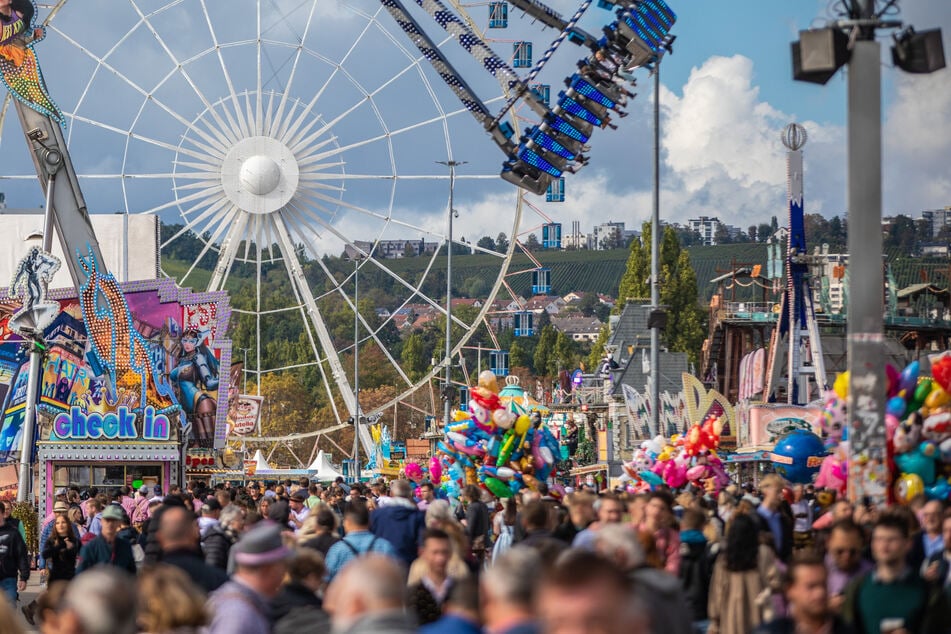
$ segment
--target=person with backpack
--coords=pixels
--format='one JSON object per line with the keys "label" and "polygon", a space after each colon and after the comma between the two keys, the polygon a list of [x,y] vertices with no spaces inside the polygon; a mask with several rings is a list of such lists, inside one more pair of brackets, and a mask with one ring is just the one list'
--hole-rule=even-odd
{"label": "person with backpack", "polygon": [[393,545],[387,539],[372,534],[369,530],[370,521],[369,510],[365,501],[359,498],[354,498],[347,503],[344,512],[343,524],[345,536],[334,544],[328,551],[326,561],[328,581],[332,580],[337,573],[350,561],[371,552],[382,554],[393,558],[403,563]]}

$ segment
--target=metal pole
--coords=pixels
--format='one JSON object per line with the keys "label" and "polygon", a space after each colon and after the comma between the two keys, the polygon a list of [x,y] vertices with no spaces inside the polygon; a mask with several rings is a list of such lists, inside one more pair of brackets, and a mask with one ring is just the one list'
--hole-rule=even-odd
{"label": "metal pole", "polygon": [[243,365],[242,369],[243,377],[243,384],[242,393],[247,395],[247,376],[248,372],[247,365],[247,354],[250,348],[242,348],[243,356]]}
{"label": "metal pole", "polygon": [[[36,424],[38,395],[42,374],[43,348],[38,345],[44,335],[41,331],[32,336],[26,406],[24,414],[20,452],[20,460],[17,493],[17,501],[22,502],[30,499],[32,491],[32,456],[34,429]],[[42,250],[47,253],[51,252],[53,233],[53,218],[52,201],[57,167],[47,160],[47,165],[50,170],[47,187],[44,214],[44,229],[42,241]]]}
{"label": "metal pole", "polygon": [[[660,92],[660,63],[659,59],[654,69],[653,174],[653,197],[651,229],[651,311],[659,308],[659,295],[660,219],[660,110],[659,106]],[[651,429],[660,434],[660,405],[659,329],[656,323],[650,333],[651,348],[650,353],[651,401]]]}
{"label": "metal pole", "polygon": [[449,391],[451,384],[451,371],[452,367],[451,352],[451,299],[452,295],[451,282],[452,241],[453,231],[453,218],[455,213],[454,204],[454,190],[455,168],[467,162],[450,160],[436,162],[449,167],[449,178],[450,182],[447,239],[446,307],[445,349],[444,388],[443,396],[444,402],[444,425],[450,420],[452,404]]}
{"label": "metal pole", "polygon": [[359,302],[358,285],[359,259],[354,256],[354,310],[355,314],[354,321],[354,389],[355,403],[354,426],[354,466],[355,480],[359,483],[361,476],[361,471],[359,454],[360,440],[360,423],[361,411],[359,399]]}
{"label": "metal pole", "polygon": [[866,499],[876,505],[885,505],[889,484],[889,472],[887,467],[884,410],[886,391],[884,367],[882,230],[881,97],[880,44],[872,39],[862,39],[855,43],[848,68],[848,249],[849,253],[848,364],[850,375],[848,400],[850,453],[849,499],[855,504]]}

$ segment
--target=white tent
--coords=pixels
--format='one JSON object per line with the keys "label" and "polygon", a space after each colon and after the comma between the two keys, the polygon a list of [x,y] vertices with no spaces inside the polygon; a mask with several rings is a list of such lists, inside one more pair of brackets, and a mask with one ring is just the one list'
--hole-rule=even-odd
{"label": "white tent", "polygon": [[256,464],[255,468],[256,472],[265,471],[269,471],[273,469],[268,463],[264,457],[262,452],[259,448],[255,454],[253,458]]}
{"label": "white tent", "polygon": [[336,470],[332,465],[329,457],[323,450],[319,450],[312,464],[308,467],[308,471],[312,472],[311,478],[321,481],[333,481],[338,477],[343,477],[343,474]]}

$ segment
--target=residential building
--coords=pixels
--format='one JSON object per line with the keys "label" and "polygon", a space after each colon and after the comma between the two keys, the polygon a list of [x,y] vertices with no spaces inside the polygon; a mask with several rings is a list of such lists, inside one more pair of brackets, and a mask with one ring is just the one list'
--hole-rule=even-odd
{"label": "residential building", "polygon": [[816,311],[834,314],[844,313],[846,308],[847,286],[846,272],[848,261],[848,254],[828,253],[828,244],[821,247],[815,246],[810,266],[811,270],[813,300]]}
{"label": "residential building", "polygon": [[717,217],[700,216],[700,217],[688,220],[689,229],[699,234],[704,245],[712,246],[717,244],[716,237],[717,231],[721,223]]}
{"label": "residential building", "polygon": [[607,222],[597,225],[595,225],[589,241],[588,248],[597,250],[601,250],[623,246],[625,233],[625,222]]}
{"label": "residential building", "polygon": [[359,257],[373,249],[375,257],[382,259],[397,259],[405,257],[413,257],[423,255],[432,255],[439,247],[439,242],[427,242],[421,239],[417,240],[397,239],[399,240],[380,240],[375,242],[365,241],[354,241],[352,245],[345,245],[344,254],[347,258]]}
{"label": "residential building", "polygon": [[931,227],[931,238],[937,237],[945,227],[951,225],[951,206],[941,209],[922,211],[922,218],[928,221]]}
{"label": "residential building", "polygon": [[570,336],[574,341],[585,342],[592,342],[596,340],[603,325],[601,321],[594,317],[586,317],[577,315],[563,317],[553,316],[551,319],[551,323],[556,330]]}

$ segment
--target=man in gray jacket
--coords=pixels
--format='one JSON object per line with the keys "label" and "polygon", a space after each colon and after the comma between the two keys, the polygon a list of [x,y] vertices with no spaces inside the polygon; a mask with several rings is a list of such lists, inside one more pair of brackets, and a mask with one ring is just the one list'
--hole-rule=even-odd
{"label": "man in gray jacket", "polygon": [[275,524],[261,523],[244,534],[232,549],[235,571],[232,579],[211,594],[209,602],[213,615],[207,634],[266,634],[272,631],[271,615],[269,602],[279,593],[291,551],[283,545],[280,528]]}

